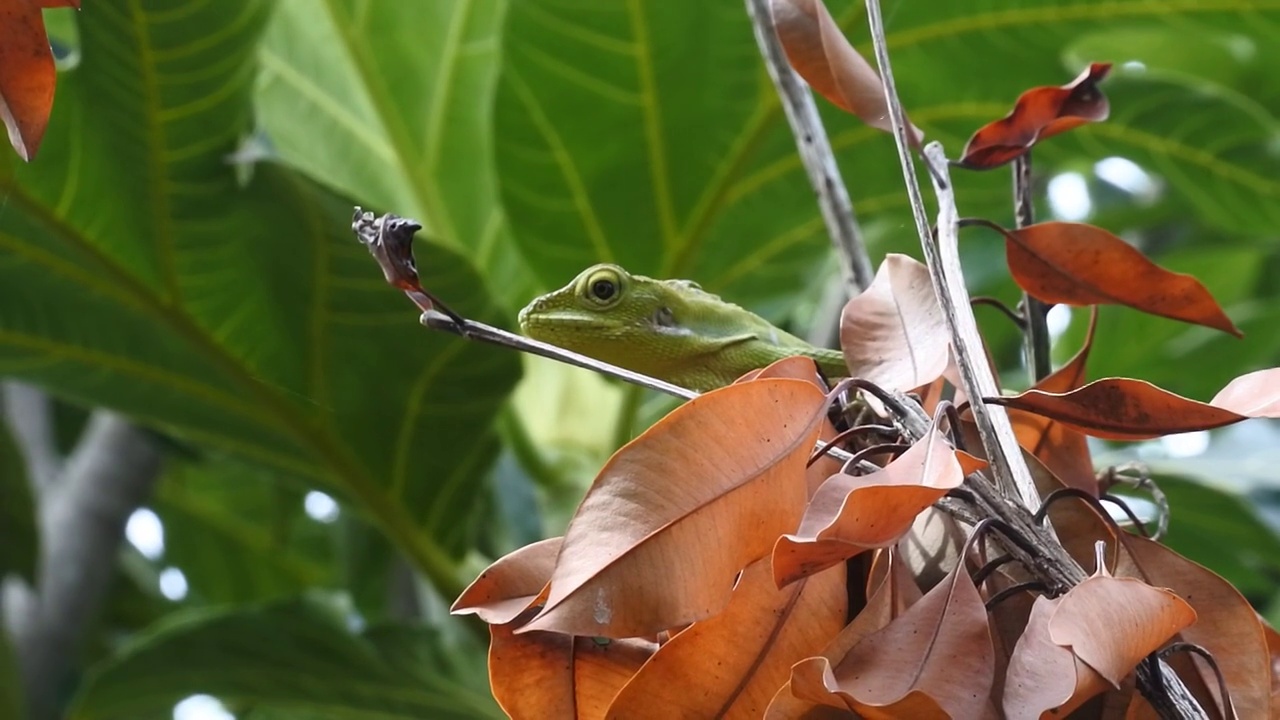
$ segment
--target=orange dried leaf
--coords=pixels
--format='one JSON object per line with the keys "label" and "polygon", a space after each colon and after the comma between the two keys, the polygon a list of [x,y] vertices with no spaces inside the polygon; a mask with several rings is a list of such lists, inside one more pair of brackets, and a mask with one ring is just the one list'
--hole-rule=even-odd
{"label": "orange dried leaf", "polygon": [[962,563],[947,578],[886,627],[864,639],[823,678],[824,685],[863,717],[935,717],[978,718],[986,716],[994,675],[994,654],[984,603]]}
{"label": "orange dried leaf", "polygon": [[837,567],[780,590],[774,585],[767,557],[744,570],[727,608],[721,614],[690,626],[661,647],[618,694],[609,715],[613,717],[666,719],[676,707],[686,717],[760,718],[779,687],[787,681],[793,663],[817,652],[843,627],[848,609],[844,567]]}
{"label": "orange dried leaf", "polygon": [[36,154],[47,125],[52,106],[56,81],[56,69],[43,20],[42,7],[79,7],[78,0],[0,0],[0,116],[4,120],[11,145],[23,160],[30,161]]}
{"label": "orange dried leaf", "polygon": [[1047,86],[1032,88],[1019,96],[1012,111],[1006,116],[979,129],[966,144],[959,164],[964,167],[981,170],[998,167],[1022,155],[1039,141],[1086,123],[1104,121],[1109,114],[1109,101],[1097,86],[1109,73],[1111,63],[1093,63],[1069,84],[1057,87]]}
{"label": "orange dried leaf", "polygon": [[504,711],[515,720],[551,718],[602,719],[614,697],[657,649],[657,645],[646,640],[628,639],[599,642],[593,639],[547,632],[513,633],[513,625],[492,625],[489,657],[489,672],[492,693]]}
{"label": "orange dried leaf", "polygon": [[494,624],[509,623],[535,603],[546,587],[562,542],[561,536],[533,543],[506,555],[494,562],[473,581],[456,600],[451,608],[451,613],[459,615],[474,614],[487,623]]}
{"label": "orange dried leaf", "polygon": [[[810,358],[803,356],[793,356],[775,362],[765,368],[751,371],[736,382],[742,382],[753,379],[782,378],[791,378],[811,382],[825,393],[828,389],[821,379],[816,363]],[[843,463],[828,454],[809,465],[806,471],[807,496],[812,497],[816,490],[826,479],[839,470]],[[823,443],[834,439],[838,433],[830,420],[823,420],[819,438]]]}
{"label": "orange dried leaf", "polygon": [[883,469],[866,476],[834,475],[821,486],[810,502],[796,533],[779,536],[773,550],[773,572],[779,587],[831,566],[868,549],[891,546],[909,530],[917,515],[963,481],[964,475],[953,448],[937,430],[933,429],[928,435]]}
{"label": "orange dried leaf", "polygon": [[1005,230],[1007,261],[1013,278],[1022,289],[1045,302],[1079,306],[1109,304],[1128,306],[1147,313],[1213,328],[1241,337],[1241,333],[1226,315],[1207,289],[1193,276],[1166,270],[1153,263],[1137,249],[1103,229],[1087,224],[1051,221],[1015,230]]}
{"label": "orange dried leaf", "polygon": [[1063,717],[1090,698],[1108,689],[1109,685],[1104,678],[1073,654],[1071,650],[1050,640],[1049,623],[1061,600],[1036,597],[1025,630],[1019,639],[1010,658],[1005,684],[1003,699],[1004,712],[1009,720],[1037,720],[1042,717]]}
{"label": "orange dried leaf", "polygon": [[1062,596],[1048,623],[1049,636],[1053,643],[1070,648],[1073,653],[1116,687],[1144,657],[1156,650],[1196,620],[1196,612],[1172,591],[1156,588],[1136,578],[1120,578],[1097,574],[1085,580]]}
{"label": "orange dried leaf", "polygon": [[[1020,446],[1032,454],[1051,472],[1067,486],[1080,489],[1094,495],[1098,495],[1098,485],[1085,435],[1055,420],[1029,412],[1013,409],[1008,414]],[[1097,319],[1097,306],[1092,306],[1089,327],[1082,348],[1070,361],[1035,385],[1033,389],[1053,393],[1062,393],[1074,390],[1084,384],[1086,364],[1093,340]]]}
{"label": "orange dried leaf", "polygon": [[[1142,578],[1150,584],[1168,588],[1186,601],[1197,614],[1197,622],[1181,631],[1180,637],[1205,649],[1215,658],[1230,691],[1237,717],[1268,717],[1271,693],[1270,664],[1264,628],[1249,602],[1229,583],[1217,574],[1152,540],[1122,533],[1123,552],[1117,567],[1117,573]],[[1212,669],[1196,656],[1191,656],[1207,688],[1221,708],[1217,679]]]}
{"label": "orange dried leaf", "polygon": [[570,522],[552,576],[545,608],[526,628],[589,636],[622,637],[643,636],[712,616],[727,605],[737,571],[768,553],[775,539],[797,525],[806,501],[805,464],[825,416],[826,398],[812,383],[790,379],[761,379],[711,391],[683,405],[616,453],[601,471]]}
{"label": "orange dried leaf", "polygon": [[[771,13],[774,29],[792,67],[814,89],[838,107],[857,116],[868,125],[886,132],[892,132],[884,86],[877,72],[848,42],[821,0],[771,0]],[[913,145],[918,146],[924,135],[913,124],[908,134]]]}
{"label": "orange dried leaf", "polygon": [[1059,421],[1090,436],[1118,440],[1139,440],[1170,434],[1215,428],[1238,422],[1246,418],[1235,412],[1189,399],[1164,390],[1144,381],[1125,378],[1105,378],[1066,393],[1048,393],[1033,389],[1013,396],[993,398],[983,398],[985,402],[1027,411]]}
{"label": "orange dried leaf", "polygon": [[871,286],[848,302],[841,315],[841,345],[851,376],[862,378],[885,388],[906,392],[928,384],[941,377],[948,366],[950,335],[937,300],[927,266],[905,255],[889,254],[881,265]]}
{"label": "orange dried leaf", "polygon": [[1209,404],[1252,418],[1280,418],[1280,368],[1271,368],[1257,371],[1235,378],[1211,400]]}

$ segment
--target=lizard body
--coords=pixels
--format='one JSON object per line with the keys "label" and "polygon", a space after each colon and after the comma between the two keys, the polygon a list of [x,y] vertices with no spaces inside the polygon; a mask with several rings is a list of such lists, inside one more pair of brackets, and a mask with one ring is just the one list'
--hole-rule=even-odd
{"label": "lizard body", "polygon": [[631,274],[617,265],[599,264],[582,271],[569,285],[535,299],[519,313],[520,326],[526,336],[697,391],[708,391],[731,383],[743,374],[789,356],[801,355],[813,358],[830,378],[848,374],[841,352],[817,347],[776,327],[758,315],[702,290],[697,284],[686,280],[658,280]]}

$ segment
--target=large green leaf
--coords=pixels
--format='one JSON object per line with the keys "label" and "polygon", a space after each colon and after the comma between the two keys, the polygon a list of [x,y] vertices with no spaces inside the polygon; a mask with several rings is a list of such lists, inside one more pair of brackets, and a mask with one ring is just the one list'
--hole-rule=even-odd
{"label": "large green leaf", "polygon": [[0,419],[0,580],[6,573],[15,572],[34,585],[39,543],[39,536],[31,485],[27,476],[25,463],[5,423]]}
{"label": "large green leaf", "polygon": [[358,0],[283,0],[266,33],[261,51],[263,70],[257,96],[260,119],[282,158],[364,204],[423,220],[431,238],[455,249],[466,249],[476,264],[503,278],[493,286],[511,302],[527,298],[528,282],[511,282],[524,271],[513,249],[497,193],[492,161],[492,96],[497,73],[498,37],[507,0],[435,0],[431,2],[371,3]]}
{"label": "large green leaf", "polygon": [[[646,3],[639,0],[525,0],[509,9],[497,108],[497,150],[501,187],[517,241],[544,284],[560,285],[588,263],[610,259],[649,274],[689,276],[736,299],[757,300],[808,285],[816,257],[829,251],[820,219],[773,90],[766,79],[741,3]],[[1273,89],[1269,50],[1280,38],[1280,5],[1271,0],[1150,2],[1024,0],[995,3],[892,3],[885,8],[898,88],[914,121],[956,155],[973,129],[1006,113],[1019,93],[1032,86],[1065,83],[1086,59],[1145,62],[1145,73],[1129,68],[1110,87],[1112,120],[1056,138],[1037,151],[1037,167],[1046,174],[1069,163],[1127,155],[1165,178],[1171,190],[1163,201],[1189,208],[1221,232],[1256,233],[1275,227],[1280,205],[1280,162],[1272,151],[1280,93],[1255,94],[1260,82]],[[820,102],[852,196],[877,252],[916,247],[891,139]],[[1007,171],[956,174],[961,212],[1004,220],[1010,216]],[[864,53],[870,49],[859,3],[831,1],[829,5]],[[1215,61],[1191,62],[1197,52]]]}
{"label": "large green leaf", "polygon": [[18,718],[22,716],[24,703],[21,683],[20,672],[9,638],[7,630],[0,626],[0,717],[13,718]]}
{"label": "large green leaf", "polygon": [[[278,166],[258,165],[244,183],[227,159],[249,128],[257,40],[270,4],[259,0],[235,0],[197,5],[177,1],[148,3],[89,2],[80,16],[81,63],[59,81],[58,103],[38,162],[28,167],[0,164],[0,189],[8,203],[0,218],[0,373],[22,376],[82,402],[113,406],[161,429],[274,470],[333,484],[372,518],[445,589],[457,589],[452,555],[469,546],[476,506],[471,485],[493,455],[492,416],[518,373],[516,358],[422,330],[405,299],[386,288],[374,263],[349,233],[350,206]],[[469,315],[493,321],[497,312],[468,262],[451,252],[428,244],[419,255],[425,281]]]}
{"label": "large green leaf", "polygon": [[479,654],[447,647],[438,635],[414,626],[379,627],[355,634],[346,627],[350,619],[326,602],[304,599],[226,611],[195,611],[172,616],[121,654],[96,670],[84,686],[68,716],[77,720],[116,720],[171,717],[173,704],[189,695],[210,694],[233,706],[269,710],[274,717],[322,717],[337,720],[381,720],[431,718],[481,718],[502,716],[485,688],[483,668],[466,662]]}

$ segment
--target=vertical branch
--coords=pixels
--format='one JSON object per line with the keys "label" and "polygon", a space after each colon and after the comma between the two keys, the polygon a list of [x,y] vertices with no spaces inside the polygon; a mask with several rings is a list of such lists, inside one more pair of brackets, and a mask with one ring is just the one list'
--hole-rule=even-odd
{"label": "vertical branch", "polygon": [[833,155],[827,135],[811,93],[790,65],[773,26],[769,0],[746,0],[746,7],[753,24],[757,42],[795,138],[800,157],[818,198],[818,202],[832,243],[839,259],[843,277],[849,297],[859,293],[872,283],[874,273],[848,193]]}
{"label": "vertical branch", "polygon": [[[1024,358],[1034,384],[1052,373],[1050,338],[1047,323],[1047,314],[1050,306],[1024,291],[1022,302],[1024,322]],[[1012,168],[1015,221],[1017,228],[1027,227],[1035,222],[1033,191],[1031,150],[1013,160]]]}

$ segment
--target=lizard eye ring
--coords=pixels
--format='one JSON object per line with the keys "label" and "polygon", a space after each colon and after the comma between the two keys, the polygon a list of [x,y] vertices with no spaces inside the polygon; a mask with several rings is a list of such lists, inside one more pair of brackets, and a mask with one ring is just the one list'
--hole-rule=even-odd
{"label": "lizard eye ring", "polygon": [[621,300],[622,288],[622,279],[618,273],[611,269],[605,267],[590,275],[582,286],[582,294],[590,301],[602,307],[611,306]]}

